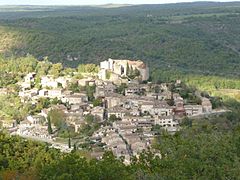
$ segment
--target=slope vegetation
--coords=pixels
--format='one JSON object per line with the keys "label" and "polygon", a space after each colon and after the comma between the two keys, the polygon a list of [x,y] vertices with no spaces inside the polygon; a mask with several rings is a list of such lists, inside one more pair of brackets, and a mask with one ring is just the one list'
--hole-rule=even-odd
{"label": "slope vegetation", "polygon": [[208,3],[188,3],[178,4],[130,6],[114,8],[92,7],[1,7],[0,34],[0,46],[1,52],[8,56],[13,55],[21,55],[31,54],[40,59],[47,55],[52,62],[61,62],[65,65],[75,67],[80,63],[96,63],[110,57],[115,58],[124,58],[141,59],[148,63],[152,68],[155,67],[165,69],[178,70],[185,73],[207,74],[225,76],[231,76],[240,77],[240,3]]}

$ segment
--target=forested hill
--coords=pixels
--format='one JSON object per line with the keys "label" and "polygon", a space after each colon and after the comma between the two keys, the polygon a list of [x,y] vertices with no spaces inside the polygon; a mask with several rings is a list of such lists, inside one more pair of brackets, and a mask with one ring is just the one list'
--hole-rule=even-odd
{"label": "forested hill", "polygon": [[156,67],[190,73],[209,74],[240,77],[240,2],[228,3],[198,2],[196,3],[188,3],[161,5],[144,5],[132,6],[128,5],[124,6],[109,5],[92,7],[88,6],[75,6],[71,7],[57,6],[4,6],[0,7],[0,52],[8,56],[16,55],[21,56],[31,54],[40,59],[48,55],[50,61],[57,62],[61,62],[67,66],[76,66],[80,63],[96,63],[110,57],[115,58],[142,59],[152,67]]}

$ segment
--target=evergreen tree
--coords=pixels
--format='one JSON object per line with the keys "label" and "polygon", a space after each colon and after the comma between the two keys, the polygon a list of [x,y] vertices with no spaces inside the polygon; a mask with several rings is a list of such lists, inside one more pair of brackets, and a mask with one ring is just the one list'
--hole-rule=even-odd
{"label": "evergreen tree", "polygon": [[48,133],[51,134],[52,134],[52,130],[50,117],[47,117],[48,125]]}
{"label": "evergreen tree", "polygon": [[69,134],[68,143],[68,147],[71,148],[71,141],[70,136]]}
{"label": "evergreen tree", "polygon": [[68,128],[68,147],[71,148],[71,141],[70,134],[70,130]]}

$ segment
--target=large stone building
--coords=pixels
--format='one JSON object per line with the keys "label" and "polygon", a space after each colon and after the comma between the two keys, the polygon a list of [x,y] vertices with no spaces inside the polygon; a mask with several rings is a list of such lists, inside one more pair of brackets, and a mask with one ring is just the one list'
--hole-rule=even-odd
{"label": "large stone building", "polygon": [[139,60],[135,61],[127,60],[117,60],[109,59],[100,63],[100,68],[103,70],[109,70],[114,73],[120,76],[127,76],[128,67],[130,69],[137,69],[140,73],[141,79],[143,80],[147,80],[149,77],[149,69],[145,63],[143,61]]}

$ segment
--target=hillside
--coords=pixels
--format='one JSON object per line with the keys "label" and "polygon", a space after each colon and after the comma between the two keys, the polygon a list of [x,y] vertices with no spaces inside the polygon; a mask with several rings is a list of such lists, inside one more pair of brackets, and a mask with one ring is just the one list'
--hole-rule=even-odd
{"label": "hillside", "polygon": [[68,7],[60,6],[56,7],[50,6],[4,6],[0,7],[0,52],[8,56],[32,54],[39,59],[48,56],[50,61],[57,62],[61,62],[67,66],[75,67],[80,63],[97,63],[106,58],[124,58],[141,59],[148,63],[151,68],[156,67],[164,69],[178,70],[184,73],[207,74],[234,77],[240,77],[240,3],[225,3],[200,2],[196,3],[188,3],[160,5],[118,6],[95,7],[81,6]]}

